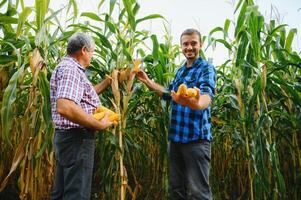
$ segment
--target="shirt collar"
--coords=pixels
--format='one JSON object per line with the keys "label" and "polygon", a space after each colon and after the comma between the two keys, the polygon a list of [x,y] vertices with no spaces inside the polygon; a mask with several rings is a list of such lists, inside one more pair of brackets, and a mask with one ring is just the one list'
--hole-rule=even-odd
{"label": "shirt collar", "polygon": [[187,67],[187,62],[185,62],[183,66],[187,69],[190,69],[201,66],[201,65],[203,61],[204,60],[200,57],[196,59],[192,65],[188,68]]}
{"label": "shirt collar", "polygon": [[75,64],[76,64],[76,65],[81,71],[85,72],[86,70],[76,59],[70,56],[66,56],[64,59],[64,60],[72,62]]}

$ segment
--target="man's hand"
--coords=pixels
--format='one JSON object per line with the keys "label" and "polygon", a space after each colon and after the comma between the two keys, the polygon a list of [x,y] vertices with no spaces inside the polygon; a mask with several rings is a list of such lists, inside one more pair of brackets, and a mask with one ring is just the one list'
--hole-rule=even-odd
{"label": "man's hand", "polygon": [[204,95],[200,95],[200,91],[199,89],[195,87],[196,91],[197,89],[197,93],[196,97],[189,97],[186,95],[177,94],[176,92],[172,91],[171,92],[171,96],[173,100],[174,101],[179,104],[183,106],[186,106],[193,110],[199,110],[206,109],[209,105],[211,101],[211,100],[210,96],[206,94]]}
{"label": "man's hand", "polygon": [[112,79],[110,76],[106,75],[106,78],[101,81],[101,82],[94,86],[95,89],[97,94],[99,94],[105,90],[111,83]]}
{"label": "man's hand", "polygon": [[88,128],[96,130],[102,130],[107,128],[113,124],[112,122],[109,122],[108,116],[105,116],[104,119],[99,121],[95,119],[92,115],[88,114],[79,106],[73,101],[68,99],[61,99],[61,98],[57,100],[57,112],[63,117],[75,123]]}
{"label": "man's hand", "polygon": [[148,76],[143,70],[139,70],[136,76],[137,76],[138,80],[139,80],[144,83],[147,84],[148,80],[149,82],[149,77]]}
{"label": "man's hand", "polygon": [[109,114],[110,113],[106,112],[104,117],[99,121],[101,125],[99,129],[100,130],[105,129],[111,126],[112,124],[113,126],[113,121],[112,123],[109,119]]}

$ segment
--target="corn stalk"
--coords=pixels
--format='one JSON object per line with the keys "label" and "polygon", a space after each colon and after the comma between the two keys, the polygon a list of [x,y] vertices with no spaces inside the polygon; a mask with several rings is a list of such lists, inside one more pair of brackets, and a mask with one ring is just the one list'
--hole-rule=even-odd
{"label": "corn stalk", "polygon": [[[300,75],[300,53],[294,52],[291,47],[296,30],[292,29],[286,35],[286,25],[277,25],[273,19],[268,24],[260,13],[257,6],[251,1],[240,0],[237,4],[236,9],[239,13],[235,25],[234,39],[230,39],[228,32],[231,20],[226,20],[224,27],[218,27],[212,30],[209,36],[210,41],[213,46],[219,43],[225,46],[229,51],[229,60],[219,67],[218,74],[219,93],[215,99],[218,106],[212,109],[218,118],[213,120],[218,136],[214,138],[219,141],[229,140],[232,144],[232,148],[222,145],[226,150],[226,161],[229,169],[239,175],[231,174],[236,178],[233,184],[235,188],[217,184],[222,193],[221,197],[243,199],[297,199],[296,190],[290,187],[295,184],[297,172],[300,168],[299,164],[293,165],[294,177],[286,178],[282,172],[285,167],[285,162],[294,162],[295,158],[300,156],[299,152],[295,150],[296,146],[292,145],[287,145],[283,138],[293,142],[292,138],[298,138],[293,130],[301,130],[294,123],[301,117],[289,111],[300,109],[300,97],[297,93],[300,89],[300,84],[284,83],[283,78],[295,83]],[[295,152],[282,158],[284,162],[281,162],[280,157],[287,148]],[[223,183],[233,179],[223,173],[219,175],[224,178]],[[214,32],[221,32],[224,37],[218,39],[214,38]],[[288,123],[279,126],[279,117]],[[238,166],[236,162],[243,163],[247,170]],[[237,160],[229,156],[234,154]],[[284,136],[284,132],[292,137]],[[239,180],[241,176],[248,178]],[[226,132],[232,132],[228,137]],[[213,160],[217,162],[219,156]],[[246,186],[250,190],[245,190]]]}

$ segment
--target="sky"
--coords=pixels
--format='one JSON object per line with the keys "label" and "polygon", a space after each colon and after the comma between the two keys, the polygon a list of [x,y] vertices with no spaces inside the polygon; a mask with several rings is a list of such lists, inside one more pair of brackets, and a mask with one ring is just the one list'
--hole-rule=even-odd
{"label": "sky", "polygon": [[[202,34],[207,35],[214,28],[218,26],[223,27],[226,18],[235,21],[234,13],[236,1],[232,0],[140,0],[141,6],[141,11],[144,15],[154,13],[162,14],[170,24],[171,34],[174,38],[174,42],[178,42],[182,31],[190,27],[199,29]],[[294,44],[295,49],[301,50],[301,0],[253,0],[259,7],[260,12],[264,15],[266,20],[271,19],[275,19],[282,23],[288,24],[290,28],[297,28],[299,32]],[[228,55],[226,50],[222,45],[218,45],[214,52],[211,48],[205,53],[207,57],[213,58],[213,63],[218,65],[223,63],[227,59]],[[153,19],[153,22],[147,27],[153,32],[159,35],[163,33],[164,31],[163,25]],[[271,14],[272,6],[276,12],[273,12],[278,14]]]}
{"label": "sky", "polygon": [[[173,43],[178,45],[181,32],[187,28],[195,28],[200,30],[201,34],[207,35],[214,28],[218,26],[222,27],[226,18],[235,21],[234,12],[236,0],[137,0],[140,4],[140,10],[137,17],[141,17],[151,14],[160,14],[164,16],[168,23],[167,25],[170,34],[173,38]],[[282,23],[288,24],[290,28],[297,28],[299,32],[294,43],[294,49],[301,50],[301,0],[254,0],[255,3],[259,5],[259,9],[266,19],[276,19]],[[165,32],[163,22],[162,20],[155,19],[143,24],[138,27],[140,29],[145,29],[150,31],[158,36],[159,41],[163,42],[163,36]],[[99,13],[108,11],[106,7],[98,9],[99,0],[77,0],[79,12],[92,12]],[[210,49],[204,54],[213,59],[213,63],[217,65],[220,64],[227,59],[227,53],[225,49],[221,44],[213,51]],[[56,10],[66,4],[67,0],[56,1],[54,0],[50,0],[50,7]],[[25,5],[28,6],[34,5],[34,0],[24,0]],[[277,14],[271,14],[272,6]]]}

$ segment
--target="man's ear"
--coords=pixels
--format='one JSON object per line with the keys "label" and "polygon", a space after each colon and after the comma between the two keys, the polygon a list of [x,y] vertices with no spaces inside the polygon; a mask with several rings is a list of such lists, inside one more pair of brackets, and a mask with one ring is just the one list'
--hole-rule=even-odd
{"label": "man's ear", "polygon": [[202,49],[203,44],[202,40],[201,42],[200,40],[200,46]]}
{"label": "man's ear", "polygon": [[86,46],[82,47],[80,51],[82,55],[85,55],[86,53],[86,47],[84,47]]}

